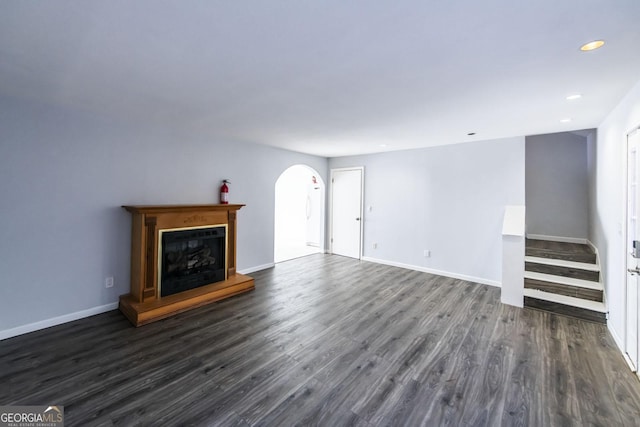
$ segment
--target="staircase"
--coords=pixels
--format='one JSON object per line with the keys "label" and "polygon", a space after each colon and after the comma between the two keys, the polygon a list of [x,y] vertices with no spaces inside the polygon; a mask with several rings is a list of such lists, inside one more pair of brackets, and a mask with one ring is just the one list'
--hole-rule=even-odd
{"label": "staircase", "polygon": [[524,306],[601,323],[606,323],[606,311],[603,301],[603,287],[600,281],[600,269],[594,252],[590,246],[583,244],[557,242],[542,240],[526,239],[525,260]]}

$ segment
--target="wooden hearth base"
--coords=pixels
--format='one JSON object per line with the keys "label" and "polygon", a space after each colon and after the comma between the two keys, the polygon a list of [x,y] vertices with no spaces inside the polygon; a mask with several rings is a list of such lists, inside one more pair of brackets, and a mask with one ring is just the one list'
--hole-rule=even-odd
{"label": "wooden hearth base", "polygon": [[131,294],[121,295],[119,303],[119,310],[136,326],[140,326],[163,318],[217,301],[234,295],[254,290],[254,279],[248,276],[237,273],[226,280],[179,293],[145,302],[137,302]]}
{"label": "wooden hearth base", "polygon": [[[245,205],[238,204],[218,204],[216,205],[166,205],[144,206],[123,206],[132,216],[131,261],[131,272],[130,293],[120,296],[119,310],[137,327],[197,307],[254,289],[254,280],[248,276],[236,274],[237,211]],[[226,230],[226,248],[219,257],[220,264],[217,268],[224,268],[226,280],[210,284],[164,297],[162,295],[163,258],[162,247],[163,232],[170,231],[210,228],[223,226]]]}

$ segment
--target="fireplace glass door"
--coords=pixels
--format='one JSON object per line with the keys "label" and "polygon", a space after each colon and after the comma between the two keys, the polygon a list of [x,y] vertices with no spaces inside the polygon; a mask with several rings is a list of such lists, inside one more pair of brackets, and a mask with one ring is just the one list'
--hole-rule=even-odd
{"label": "fireplace glass door", "polygon": [[226,226],[211,227],[191,229],[161,230],[160,265],[160,295],[163,297],[191,289],[221,281],[226,280]]}

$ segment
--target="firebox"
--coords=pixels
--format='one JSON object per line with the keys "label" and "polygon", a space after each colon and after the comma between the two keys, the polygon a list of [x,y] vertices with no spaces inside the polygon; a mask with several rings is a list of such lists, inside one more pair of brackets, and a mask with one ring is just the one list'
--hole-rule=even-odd
{"label": "firebox", "polygon": [[185,228],[169,230],[160,230],[159,265],[159,294],[163,297],[217,282],[226,280],[226,250],[227,244],[226,235],[227,225],[196,228]]}

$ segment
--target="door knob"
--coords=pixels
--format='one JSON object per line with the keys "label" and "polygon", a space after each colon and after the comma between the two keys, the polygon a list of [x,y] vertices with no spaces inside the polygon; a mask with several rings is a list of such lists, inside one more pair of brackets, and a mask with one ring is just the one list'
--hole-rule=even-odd
{"label": "door knob", "polygon": [[360,217],[358,217],[357,216],[356,221],[360,221]]}
{"label": "door knob", "polygon": [[640,269],[637,267],[633,269],[628,269],[627,271],[633,275],[640,275]]}

